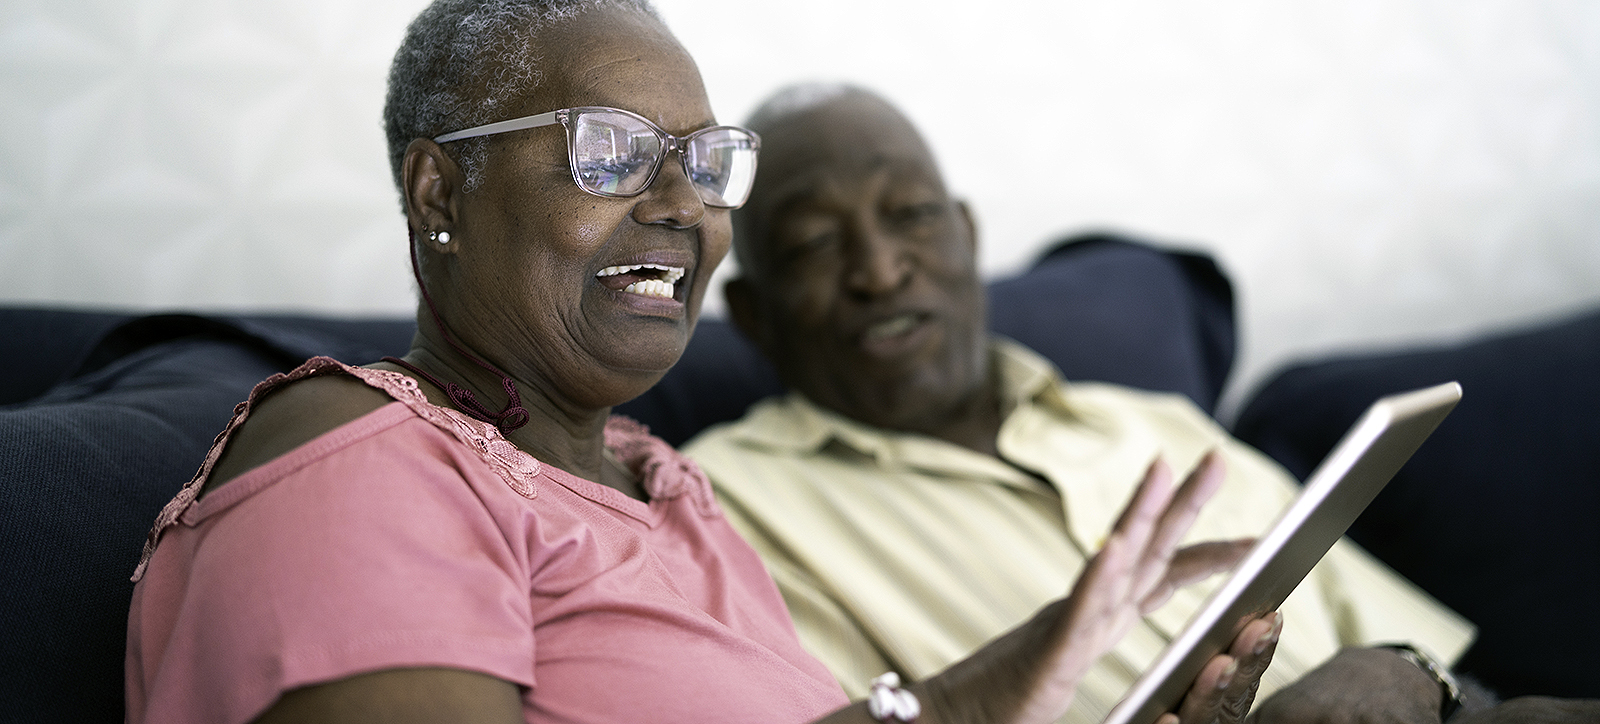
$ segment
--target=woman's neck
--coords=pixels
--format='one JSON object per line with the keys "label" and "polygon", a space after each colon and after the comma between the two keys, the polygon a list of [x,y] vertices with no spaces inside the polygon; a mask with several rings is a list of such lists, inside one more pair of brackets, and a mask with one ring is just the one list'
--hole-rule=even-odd
{"label": "woman's neck", "polygon": [[[521,406],[527,413],[527,422],[511,430],[501,429],[507,440],[543,463],[555,466],[576,476],[612,487],[637,499],[645,499],[642,488],[630,473],[614,462],[608,462],[604,450],[604,428],[610,413],[610,408],[589,409],[563,399],[540,381],[515,377],[501,377],[438,338],[437,330],[419,328],[419,333],[404,361],[430,375],[445,385],[454,384],[468,391],[481,407],[493,413],[499,413],[508,403],[504,379],[510,379],[519,396]],[[420,378],[419,383],[430,402],[436,405],[462,410],[463,406],[436,383]],[[417,378],[416,373],[396,365],[395,370]]]}

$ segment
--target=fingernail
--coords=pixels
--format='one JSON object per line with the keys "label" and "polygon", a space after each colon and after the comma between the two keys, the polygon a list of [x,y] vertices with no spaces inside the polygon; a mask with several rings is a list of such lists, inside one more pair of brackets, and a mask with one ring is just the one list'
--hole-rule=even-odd
{"label": "fingernail", "polygon": [[1257,641],[1254,648],[1254,654],[1259,655],[1263,653],[1268,647],[1279,639],[1282,627],[1282,618],[1281,614],[1274,614],[1274,622],[1272,628]]}
{"label": "fingernail", "polygon": [[1217,689],[1225,689],[1232,685],[1232,680],[1237,672],[1238,668],[1237,661],[1232,661],[1227,667],[1219,678],[1217,684]]}

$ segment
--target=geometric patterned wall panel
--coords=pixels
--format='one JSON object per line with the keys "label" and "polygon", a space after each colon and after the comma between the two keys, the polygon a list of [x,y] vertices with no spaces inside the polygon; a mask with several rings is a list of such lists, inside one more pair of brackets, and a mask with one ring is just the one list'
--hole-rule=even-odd
{"label": "geometric patterned wall panel", "polygon": [[[770,89],[796,79],[848,80],[878,89],[902,105],[927,133],[956,191],[970,200],[980,218],[984,269],[995,274],[1019,267],[1053,237],[1085,228],[1112,228],[1211,250],[1225,263],[1239,287],[1244,335],[1238,388],[1287,358],[1332,349],[1444,338],[1600,304],[1600,3],[1565,0],[1343,0],[1322,2],[997,0],[992,2],[661,0],[657,6],[700,64],[719,118],[737,123]],[[396,312],[412,307],[402,224],[387,168],[379,119],[385,70],[398,38],[422,1],[335,0],[244,3],[215,0],[10,0],[0,16],[0,300],[93,305]]]}
{"label": "geometric patterned wall panel", "polygon": [[0,146],[0,285],[8,299],[158,307],[180,306],[391,311],[410,307],[411,292],[404,262],[404,229],[388,174],[379,118],[387,62],[417,2],[185,2],[71,1],[7,3],[0,31],[3,137]]}

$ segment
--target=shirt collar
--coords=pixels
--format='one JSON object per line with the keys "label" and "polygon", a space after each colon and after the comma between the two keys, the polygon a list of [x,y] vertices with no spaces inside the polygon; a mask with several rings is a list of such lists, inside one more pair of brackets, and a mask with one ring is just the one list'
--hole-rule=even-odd
{"label": "shirt collar", "polygon": [[1004,416],[1008,417],[1019,408],[1029,404],[1040,404],[1066,411],[1068,407],[1065,381],[1052,362],[1037,353],[1018,343],[1004,337],[994,336],[990,345],[991,363]]}
{"label": "shirt collar", "polygon": [[[738,435],[745,443],[792,454],[813,454],[834,443],[856,453],[875,460],[880,467],[904,466],[954,474],[977,475],[1033,488],[1038,482],[1002,461],[924,435],[885,430],[862,423],[816,404],[794,390],[781,397],[765,400],[752,409],[745,423],[738,426]],[[991,369],[1005,418],[1030,405],[1042,405],[1066,411],[1065,385],[1057,369],[1043,357],[1008,339],[993,337],[989,346]]]}

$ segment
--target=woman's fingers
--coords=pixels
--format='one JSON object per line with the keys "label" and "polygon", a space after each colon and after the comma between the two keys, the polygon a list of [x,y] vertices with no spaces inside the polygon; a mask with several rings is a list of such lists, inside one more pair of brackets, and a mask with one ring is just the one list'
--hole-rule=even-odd
{"label": "woman's fingers", "polygon": [[[1045,607],[1036,616],[924,683],[931,699],[957,709],[966,698],[958,692],[973,692],[991,717],[996,712],[1009,712],[1005,719],[1018,722],[1052,723],[1064,714],[1083,676],[1137,621],[1151,590],[1178,579],[1186,582],[1233,563],[1239,543],[1211,544],[1177,554],[1176,549],[1201,508],[1221,485],[1222,467],[1216,454],[1208,454],[1181,486],[1175,487],[1173,471],[1160,459],[1152,463],[1108,535],[1104,546],[1092,557],[1068,596]],[[1176,579],[1169,574],[1169,566],[1176,564]]]}
{"label": "woman's fingers", "polygon": [[1147,594],[1141,605],[1142,612],[1147,614],[1157,609],[1165,603],[1177,589],[1205,579],[1215,574],[1233,569],[1249,551],[1256,541],[1252,538],[1227,541],[1215,541],[1190,545],[1176,551],[1169,564],[1166,578]]}
{"label": "woman's fingers", "polygon": [[1112,630],[1121,631],[1120,619],[1127,618],[1122,610],[1130,600],[1136,603],[1144,598],[1139,585],[1151,539],[1173,496],[1173,472],[1159,457],[1148,468],[1133,497],[1124,508],[1101,549],[1092,559],[1074,589],[1074,596],[1083,595],[1082,602],[1092,607],[1105,605],[1119,622]]}
{"label": "woman's fingers", "polygon": [[1152,542],[1155,552],[1165,558],[1169,558],[1196,518],[1203,504],[1210,499],[1220,487],[1225,477],[1225,466],[1220,455],[1214,450],[1207,453],[1190,473],[1183,484],[1174,494],[1158,526],[1156,536]]}
{"label": "woman's fingers", "polygon": [[1262,676],[1270,662],[1281,632],[1282,614],[1274,612],[1249,622],[1234,639],[1227,652],[1212,658],[1202,670],[1178,710],[1176,718],[1167,720],[1169,724],[1210,724],[1214,722],[1233,724],[1244,721],[1253,703]]}
{"label": "woman's fingers", "polygon": [[1187,546],[1177,551],[1169,567],[1169,581],[1180,587],[1203,580],[1215,574],[1233,569],[1255,544],[1255,538],[1244,538],[1226,541],[1213,541]]}
{"label": "woman's fingers", "polygon": [[1155,529],[1157,522],[1168,508],[1174,494],[1172,469],[1158,457],[1148,468],[1133,497],[1124,508],[1108,537],[1108,544],[1117,539],[1133,543],[1133,551],[1142,553]]}
{"label": "woman's fingers", "polygon": [[1202,506],[1220,487],[1225,476],[1225,469],[1221,457],[1214,450],[1206,454],[1180,487],[1174,492],[1151,533],[1150,538],[1142,555],[1134,584],[1138,599],[1142,602],[1149,598],[1151,592],[1157,591],[1168,577],[1168,567],[1179,544],[1197,517]]}

